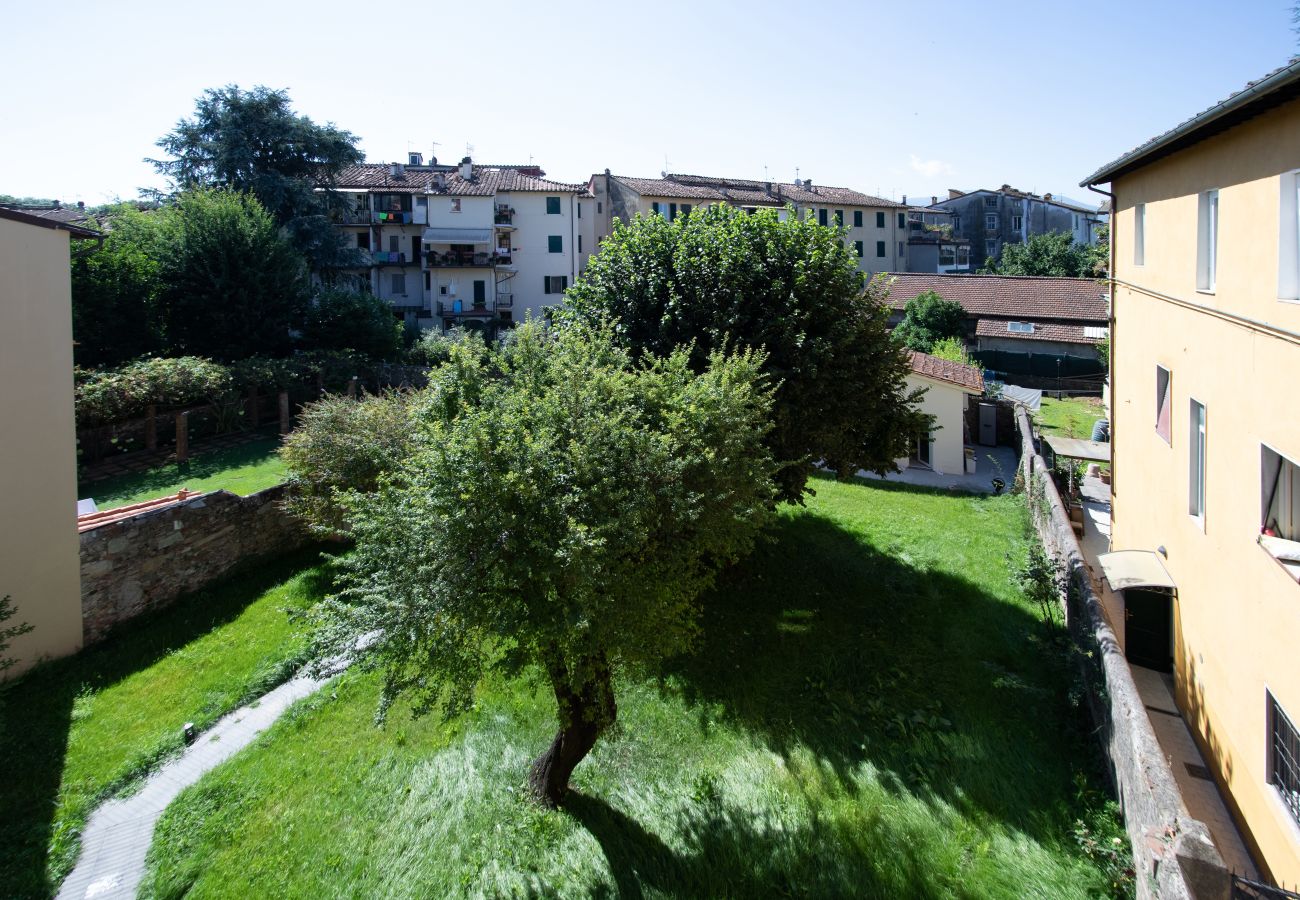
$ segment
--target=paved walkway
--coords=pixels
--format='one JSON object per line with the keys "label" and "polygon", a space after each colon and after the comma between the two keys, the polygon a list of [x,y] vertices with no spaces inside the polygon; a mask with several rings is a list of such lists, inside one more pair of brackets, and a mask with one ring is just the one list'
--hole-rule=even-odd
{"label": "paved walkway", "polygon": [[993,479],[1000,478],[1004,483],[1004,490],[1010,490],[1015,480],[1018,463],[1016,451],[1009,447],[979,447],[972,448],[976,453],[976,473],[969,475],[960,473],[940,474],[928,469],[913,465],[899,473],[882,476],[861,470],[858,475],[865,478],[923,486],[986,493],[994,493]]}
{"label": "paved walkway", "polygon": [[58,900],[104,900],[135,897],[145,869],[145,861],[157,819],[181,791],[253,741],[256,736],[270,726],[292,703],[315,692],[328,680],[299,676],[267,693],[258,700],[227,715],[200,736],[181,756],[157,770],[133,796],[107,801],[92,814],[82,834],[80,854],[75,868],[57,893]]}

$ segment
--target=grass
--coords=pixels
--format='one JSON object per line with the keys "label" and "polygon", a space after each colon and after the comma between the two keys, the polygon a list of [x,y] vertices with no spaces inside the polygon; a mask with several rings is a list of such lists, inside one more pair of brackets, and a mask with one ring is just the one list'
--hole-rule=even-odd
{"label": "grass", "polygon": [[1027,550],[1023,497],[968,497],[887,485],[821,483],[806,509],[784,509],[771,540],[706,597],[699,650],[651,672],[623,673],[618,680],[620,724],[576,770],[572,797],[561,812],[545,812],[524,798],[525,768],[555,731],[553,699],[536,679],[492,680],[481,688],[474,712],[448,723],[394,709],[385,729],[374,727],[377,676],[352,673],[297,706],[251,746],[182,794],[158,824],[143,897],[782,896],[1073,898],[1111,894],[1112,877],[1093,857],[1105,857],[1122,833],[1098,786],[1094,746],[1073,705],[1063,657],[1009,572],[1007,557]]}
{"label": "grass", "polygon": [[280,483],[286,478],[286,467],[277,454],[281,439],[276,436],[257,439],[235,447],[215,450],[181,463],[170,461],[143,472],[115,476],[79,485],[79,497],[93,497],[100,509],[109,509],[172,494],[183,488],[201,492],[224,489],[236,494],[248,495]]}
{"label": "grass", "polygon": [[200,729],[287,678],[302,662],[305,646],[285,610],[304,608],[321,596],[327,585],[327,572],[317,550],[306,550],[234,576],[159,613],[121,628],[105,641],[73,657],[41,665],[0,693],[0,754],[8,780],[0,800],[0,896],[49,897],[74,864],[81,828],[92,809],[108,796],[131,787],[139,777],[182,746],[181,727],[193,721]]}
{"label": "grass", "polygon": [[1033,415],[1041,433],[1086,439],[1091,437],[1093,424],[1106,415],[1100,397],[1079,397],[1057,400],[1044,395],[1042,398],[1040,410]]}

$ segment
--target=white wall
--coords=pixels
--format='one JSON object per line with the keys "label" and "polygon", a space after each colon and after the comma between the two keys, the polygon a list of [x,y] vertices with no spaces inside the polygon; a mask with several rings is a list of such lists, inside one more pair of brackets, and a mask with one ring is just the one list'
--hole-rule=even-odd
{"label": "white wall", "polygon": [[[927,389],[921,401],[921,411],[934,417],[935,424],[931,436],[931,467],[940,474],[959,475],[964,472],[964,418],[969,394],[956,386],[912,373],[907,376],[907,386],[910,391],[919,387]],[[897,460],[901,468],[907,468],[908,460]]]}
{"label": "white wall", "polygon": [[[545,306],[559,305],[563,299],[562,294],[544,294],[544,276],[566,276],[571,287],[576,277],[575,253],[577,236],[575,198],[573,193],[553,193],[513,192],[500,194],[501,202],[507,202],[515,209],[514,222],[516,229],[512,234],[512,260],[517,272],[505,289],[514,295],[513,317],[516,322],[522,322],[530,310],[536,317]],[[563,253],[550,253],[548,238],[553,235],[561,236]],[[560,198],[560,214],[546,213],[547,196]],[[584,236],[584,251],[589,239]]]}

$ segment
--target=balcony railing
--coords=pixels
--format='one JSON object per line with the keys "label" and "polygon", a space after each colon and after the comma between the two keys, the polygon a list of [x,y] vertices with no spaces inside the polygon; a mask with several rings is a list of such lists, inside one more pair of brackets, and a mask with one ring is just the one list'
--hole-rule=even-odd
{"label": "balcony railing", "polygon": [[373,264],[378,265],[413,265],[418,262],[413,259],[409,259],[405,252],[395,251],[372,251],[370,255]]}
{"label": "balcony railing", "polygon": [[437,301],[437,311],[439,316],[448,317],[489,317],[494,315],[493,309],[485,305],[466,304],[463,300],[454,300],[452,301]]}
{"label": "balcony railing", "polygon": [[408,211],[376,211],[372,213],[372,222],[382,224],[412,224],[412,213]]}
{"label": "balcony railing", "polygon": [[509,226],[513,225],[513,216],[515,211],[511,208],[505,207],[497,207],[494,218],[494,224]]}
{"label": "balcony railing", "polygon": [[331,217],[337,224],[350,225],[367,225],[372,223],[372,212],[368,209],[341,209],[332,212]]}
{"label": "balcony railing", "polygon": [[451,251],[443,252],[431,250],[426,253],[427,264],[431,267],[489,267],[497,264],[500,258],[495,255],[484,252],[465,252]]}
{"label": "balcony railing", "polygon": [[497,309],[509,309],[513,307],[513,294],[497,294],[494,301],[494,307]]}

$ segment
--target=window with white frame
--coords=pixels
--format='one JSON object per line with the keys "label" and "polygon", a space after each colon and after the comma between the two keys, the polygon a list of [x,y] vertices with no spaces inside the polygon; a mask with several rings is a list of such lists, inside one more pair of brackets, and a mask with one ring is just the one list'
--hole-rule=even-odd
{"label": "window with white frame", "polygon": [[1014,333],[1033,334],[1035,329],[1033,322],[1009,322],[1007,326],[1008,332]]}
{"label": "window with white frame", "polygon": [[1206,452],[1207,448],[1206,411],[1204,404],[1190,398],[1189,403],[1189,495],[1188,509],[1189,515],[1203,523],[1206,504]]}
{"label": "window with white frame", "polygon": [[996,208],[998,204],[998,198],[995,196],[986,196],[984,201],[987,208]]}
{"label": "window with white frame", "polygon": [[1278,297],[1287,300],[1300,300],[1300,170],[1281,175],[1279,239],[1279,274]]}
{"label": "window with white frame", "polygon": [[1144,265],[1145,241],[1145,204],[1136,204],[1134,208],[1134,226],[1133,261],[1136,266]]}
{"label": "window with white frame", "polygon": [[1279,561],[1295,580],[1300,580],[1300,466],[1266,445],[1261,445],[1261,520],[1259,542],[1262,547]]}
{"label": "window with white frame", "polygon": [[1268,761],[1267,768],[1268,782],[1276,788],[1287,810],[1296,823],[1300,825],[1300,733],[1273,694],[1266,689],[1268,741]]}
{"label": "window with white frame", "polygon": [[997,240],[986,240],[986,254],[991,257],[997,254]]}
{"label": "window with white frame", "polygon": [[1012,216],[1012,229],[1018,232],[1023,229],[1023,216],[1018,214]]}
{"label": "window with white frame", "polygon": [[1158,435],[1167,443],[1171,443],[1171,412],[1172,408],[1171,371],[1161,366],[1156,366],[1156,405],[1155,428]]}
{"label": "window with white frame", "polygon": [[1219,193],[1216,189],[1203,192],[1199,195],[1198,208],[1197,275],[1197,290],[1214,292],[1217,278],[1217,246],[1219,211]]}
{"label": "window with white frame", "polygon": [[987,214],[985,220],[985,224],[986,230],[993,231],[997,230],[998,226],[998,217],[994,214]]}

